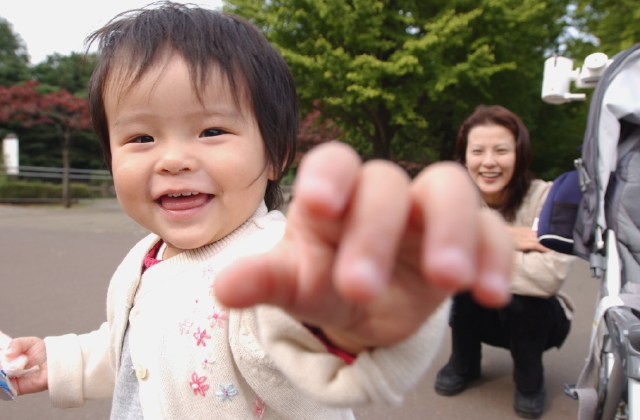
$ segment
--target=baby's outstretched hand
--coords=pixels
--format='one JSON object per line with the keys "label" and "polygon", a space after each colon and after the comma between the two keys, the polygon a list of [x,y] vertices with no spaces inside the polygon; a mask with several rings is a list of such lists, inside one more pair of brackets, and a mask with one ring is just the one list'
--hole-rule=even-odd
{"label": "baby's outstretched hand", "polygon": [[48,375],[46,349],[45,343],[42,339],[35,337],[22,337],[11,340],[5,353],[5,357],[9,360],[15,359],[21,356],[26,356],[28,361],[24,369],[31,371],[37,366],[38,368],[35,372],[27,374],[23,376],[12,378],[12,382],[19,395],[34,393],[46,390],[48,387]]}
{"label": "baby's outstretched hand", "polygon": [[513,247],[510,237],[498,216],[481,208],[479,196],[463,167],[452,162],[430,165],[412,183],[400,167],[386,161],[372,161],[362,164],[354,150],[340,142],[321,145],[306,155],[299,169],[294,190],[295,195],[288,211],[286,232],[281,242],[267,253],[246,259],[222,272],[215,283],[216,298],[229,307],[246,307],[261,303],[279,306],[302,322],[321,327],[330,340],[341,349],[355,353],[367,348],[398,343],[413,334],[449,295],[469,289],[479,303],[489,307],[499,307],[509,300],[508,284],[511,268]]}

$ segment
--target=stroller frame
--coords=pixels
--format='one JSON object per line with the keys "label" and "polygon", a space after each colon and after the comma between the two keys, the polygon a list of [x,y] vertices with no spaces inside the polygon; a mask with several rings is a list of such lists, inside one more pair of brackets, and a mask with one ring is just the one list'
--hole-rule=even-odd
{"label": "stroller frame", "polygon": [[621,293],[620,259],[618,253],[616,236],[614,230],[606,230],[604,240],[606,269],[603,275],[601,286],[601,295],[594,317],[588,358],[576,384],[568,386],[566,391],[569,396],[580,400],[578,420],[594,419],[603,420],[640,420],[640,320],[637,315],[640,310],[640,296]]}
{"label": "stroller frame", "polygon": [[[588,72],[589,80],[596,89],[592,99],[581,159],[575,160],[583,195],[573,233],[573,253],[591,262],[592,276],[601,279],[601,286],[591,334],[589,353],[577,383],[566,387],[566,393],[580,401],[578,420],[640,420],[640,278],[636,245],[630,246],[630,233],[624,230],[638,223],[636,219],[618,219],[618,205],[621,199],[619,185],[620,179],[626,187],[626,165],[638,156],[640,149],[640,112],[637,105],[640,96],[634,86],[638,85],[640,70],[640,44],[619,53],[604,65],[601,56],[596,71]],[[569,92],[569,84],[574,80],[580,88],[580,78],[585,72],[575,71],[562,60],[552,56],[545,64],[545,80],[543,84],[543,100],[557,104],[583,98]],[[636,168],[627,172],[637,178]],[[629,206],[628,195],[624,206]],[[637,207],[633,196],[632,207]],[[621,164],[626,155],[628,160]]]}

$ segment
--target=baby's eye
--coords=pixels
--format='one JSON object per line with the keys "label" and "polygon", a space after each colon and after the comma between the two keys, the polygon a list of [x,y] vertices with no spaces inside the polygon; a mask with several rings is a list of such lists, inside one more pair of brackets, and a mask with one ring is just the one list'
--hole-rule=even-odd
{"label": "baby's eye", "polygon": [[214,128],[208,128],[210,129],[205,129],[200,135],[200,137],[211,137],[218,136],[224,134],[223,130],[218,129]]}
{"label": "baby's eye", "polygon": [[150,143],[154,141],[153,137],[144,135],[143,136],[139,136],[134,138],[129,142],[131,143]]}

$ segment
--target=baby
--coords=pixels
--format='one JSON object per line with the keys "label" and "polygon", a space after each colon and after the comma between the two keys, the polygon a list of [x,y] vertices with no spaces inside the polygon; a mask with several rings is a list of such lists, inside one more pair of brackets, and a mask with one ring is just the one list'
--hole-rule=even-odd
{"label": "baby", "polygon": [[114,179],[118,199],[126,214],[152,232],[129,252],[111,279],[107,301],[107,321],[91,334],[14,338],[7,355],[26,355],[39,372],[13,381],[19,394],[48,390],[55,407],[78,407],[88,399],[113,398],[112,419],[351,419],[353,405],[382,402],[399,404],[404,394],[419,381],[437,351],[446,322],[449,295],[469,289],[480,303],[494,308],[507,302],[512,244],[498,217],[480,209],[478,194],[465,171],[454,163],[432,165],[411,182],[399,167],[389,162],[373,161],[362,164],[357,154],[345,144],[329,143],[308,153],[299,168],[287,222],[277,209],[283,200],[278,183],[294,158],[298,121],[298,106],[294,82],[285,61],[254,26],[238,16],[172,3],[165,3],[118,16],[88,39],[99,44],[99,61],[88,87],[92,119]]}

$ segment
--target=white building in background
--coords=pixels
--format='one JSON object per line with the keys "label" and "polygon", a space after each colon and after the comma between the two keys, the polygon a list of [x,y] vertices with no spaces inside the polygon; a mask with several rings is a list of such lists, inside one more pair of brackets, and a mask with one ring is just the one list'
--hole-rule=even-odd
{"label": "white building in background", "polygon": [[7,175],[8,174],[14,174],[14,175],[19,173],[19,141],[17,136],[12,133],[8,133],[5,137],[2,142],[3,160]]}

